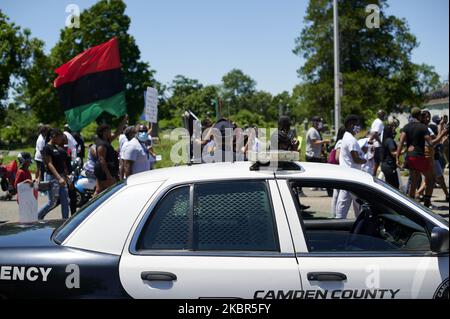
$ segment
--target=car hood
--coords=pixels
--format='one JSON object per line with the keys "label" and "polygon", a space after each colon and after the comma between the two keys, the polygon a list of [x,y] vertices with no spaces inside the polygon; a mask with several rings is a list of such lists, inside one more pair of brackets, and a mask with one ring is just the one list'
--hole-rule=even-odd
{"label": "car hood", "polygon": [[54,230],[64,222],[63,220],[54,220],[52,221],[39,221],[41,222],[23,224],[19,223],[12,223],[0,224],[0,248],[21,247],[35,247],[52,246],[57,245],[51,240],[51,236]]}

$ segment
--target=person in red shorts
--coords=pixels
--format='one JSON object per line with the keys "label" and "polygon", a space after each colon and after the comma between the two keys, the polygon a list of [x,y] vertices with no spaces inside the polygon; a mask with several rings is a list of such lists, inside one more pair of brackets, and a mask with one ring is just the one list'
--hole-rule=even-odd
{"label": "person in red shorts", "polygon": [[431,138],[430,133],[427,126],[421,123],[421,109],[414,107],[411,112],[411,121],[402,130],[396,156],[397,165],[400,166],[400,157],[402,153],[403,144],[406,144],[407,150],[407,156],[405,166],[409,171],[411,177],[411,181],[408,192],[411,198],[415,198],[415,193],[419,182],[420,174],[424,174],[426,186],[424,200],[424,205],[430,207],[434,181],[433,168],[430,164],[430,162],[425,156],[425,142],[427,142],[431,145],[434,145],[440,142],[448,132],[446,129],[442,129],[440,134],[434,139]]}

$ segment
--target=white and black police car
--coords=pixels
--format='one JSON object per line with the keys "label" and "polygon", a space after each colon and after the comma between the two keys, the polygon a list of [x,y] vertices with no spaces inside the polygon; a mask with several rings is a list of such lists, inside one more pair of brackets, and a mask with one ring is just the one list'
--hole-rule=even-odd
{"label": "white and black police car", "polygon": [[[449,256],[448,221],[406,197],[383,182],[363,172],[334,165],[280,161],[275,169],[256,162],[220,163],[162,169],[136,175],[106,191],[65,222],[59,221],[40,222],[33,224],[5,224],[0,227],[0,296],[6,298],[222,298],[289,299],[303,298],[322,299],[375,299],[448,298]],[[350,192],[358,205],[359,215],[350,214],[348,219],[333,219],[333,199],[324,192],[315,192],[306,197],[299,196],[301,189],[315,188]]]}

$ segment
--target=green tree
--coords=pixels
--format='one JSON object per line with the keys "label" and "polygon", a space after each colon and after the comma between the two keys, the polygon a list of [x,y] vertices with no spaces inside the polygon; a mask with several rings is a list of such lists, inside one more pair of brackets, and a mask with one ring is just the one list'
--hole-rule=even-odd
{"label": "green tree", "polygon": [[37,133],[38,122],[35,116],[22,107],[20,107],[13,103],[10,103],[6,109],[5,116],[3,120],[2,127],[0,130],[0,146],[5,147],[12,148],[31,144],[35,140]]}
{"label": "green tree", "polygon": [[231,94],[237,96],[249,95],[255,92],[256,82],[249,76],[245,74],[240,70],[234,69],[228,73],[223,76],[222,80],[225,93]]}
{"label": "green tree", "polygon": [[251,98],[256,91],[256,82],[249,76],[243,73],[243,71],[237,69],[233,69],[222,77],[222,94],[221,94],[223,102],[224,112],[229,110],[230,114],[236,114],[236,112],[242,109],[247,109],[252,110]]}
{"label": "green tree", "polygon": [[266,123],[263,116],[260,114],[252,112],[251,111],[246,109],[242,109],[236,114],[231,116],[231,120],[232,120],[237,123],[238,126],[242,128],[242,127],[249,126],[253,127],[255,126],[263,128],[267,128]]}
{"label": "green tree", "polygon": [[[341,59],[340,65],[344,83],[342,105],[343,114],[353,112],[364,115],[366,119],[372,118],[379,107],[389,112],[398,108],[406,103],[421,104],[427,92],[435,86],[436,75],[431,67],[423,65],[419,66],[411,63],[411,51],[419,45],[416,39],[410,31],[406,21],[391,15],[386,15],[387,0],[339,0],[340,53]],[[319,114],[330,119],[330,111],[334,104],[334,88],[333,31],[333,14],[332,1],[324,0],[314,0],[309,3],[305,19],[306,25],[297,39],[294,53],[304,58],[306,62],[298,71],[302,84],[295,90],[299,96],[300,107],[310,113]],[[365,23],[367,15],[365,9],[368,4],[377,4],[380,9],[380,28],[368,29]]]}
{"label": "green tree", "polygon": [[159,114],[163,121],[162,126],[163,128],[181,126],[181,116],[185,111],[190,110],[202,119],[209,117],[214,120],[215,116],[215,112],[212,101],[218,97],[218,90],[216,86],[203,86],[198,80],[189,78],[181,75],[177,75],[169,86],[168,90],[171,95],[159,105]]}
{"label": "green tree", "polygon": [[48,59],[42,57],[32,70],[31,76],[33,83],[29,88],[29,95],[39,97],[35,99],[29,98],[33,110],[43,120],[47,119],[49,115],[60,120],[64,117],[55,90],[52,86],[55,73],[48,78],[44,75],[44,83],[37,78],[40,68],[45,67],[46,71],[55,69],[86,49],[105,42],[114,37],[118,37],[122,67],[126,88],[126,99],[128,112],[132,121],[137,120],[143,111],[144,105],[143,95],[147,86],[159,86],[154,77],[155,71],[151,70],[149,64],[141,61],[140,52],[134,38],[128,32],[130,25],[130,18],[125,14],[126,4],[120,0],[101,0],[88,9],[83,11],[80,16],[80,28],[66,28],[61,31],[59,40],[52,50]]}
{"label": "green tree", "polygon": [[30,38],[31,32],[27,29],[22,29],[14,23],[9,22],[9,18],[0,10],[0,100],[8,98],[9,89],[16,88],[19,84],[21,79],[24,75],[26,69],[30,62],[32,47],[35,45],[37,40]]}

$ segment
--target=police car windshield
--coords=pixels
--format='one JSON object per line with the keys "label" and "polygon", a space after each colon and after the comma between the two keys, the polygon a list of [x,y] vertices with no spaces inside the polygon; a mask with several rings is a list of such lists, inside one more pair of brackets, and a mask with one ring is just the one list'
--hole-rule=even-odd
{"label": "police car windshield", "polygon": [[75,214],[56,230],[53,235],[53,240],[58,244],[62,244],[74,230],[93,212],[104,202],[119,190],[125,186],[125,182],[122,181],[114,185],[103,192],[98,196],[89,202],[85,205]]}
{"label": "police car windshield", "polygon": [[444,218],[440,215],[435,213],[430,209],[422,205],[421,205],[404,194],[384,181],[374,177],[375,182],[387,188],[398,195],[407,200],[414,206],[421,209],[423,211],[427,213],[442,223],[447,226],[449,226],[449,222]]}

